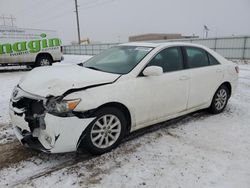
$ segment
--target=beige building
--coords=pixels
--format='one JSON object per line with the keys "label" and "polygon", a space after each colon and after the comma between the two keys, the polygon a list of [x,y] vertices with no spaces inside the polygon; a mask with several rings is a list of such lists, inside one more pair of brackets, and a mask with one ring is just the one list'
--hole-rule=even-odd
{"label": "beige building", "polygon": [[163,40],[174,39],[191,38],[199,38],[196,36],[182,36],[182,35],[177,33],[171,34],[161,34],[155,33],[151,33],[149,34],[145,34],[133,36],[130,36],[129,39],[130,42],[141,41],[146,41]]}

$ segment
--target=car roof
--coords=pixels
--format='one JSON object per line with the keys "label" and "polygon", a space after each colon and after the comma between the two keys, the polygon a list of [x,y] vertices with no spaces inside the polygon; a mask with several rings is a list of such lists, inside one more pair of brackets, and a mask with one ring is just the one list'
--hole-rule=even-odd
{"label": "car roof", "polygon": [[159,44],[146,42],[130,42],[128,43],[120,44],[120,46],[134,46],[147,47],[151,47],[155,48],[155,47],[159,46]]}
{"label": "car roof", "polygon": [[197,44],[190,43],[184,42],[130,42],[128,43],[120,44],[120,46],[133,46],[148,47],[157,48],[155,47],[160,47],[177,46],[188,46],[199,47],[204,48],[204,46]]}

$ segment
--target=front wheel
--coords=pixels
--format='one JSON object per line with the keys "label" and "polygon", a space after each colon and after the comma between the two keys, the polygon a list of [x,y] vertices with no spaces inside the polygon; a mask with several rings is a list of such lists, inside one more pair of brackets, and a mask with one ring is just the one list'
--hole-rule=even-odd
{"label": "front wheel", "polygon": [[221,85],[223,86],[220,86],[218,90],[216,92],[213,98],[211,105],[209,109],[211,113],[216,114],[221,113],[225,108],[227,104],[229,97],[229,93],[228,89],[225,85]]}
{"label": "front wheel", "polygon": [[91,153],[94,154],[102,154],[110,151],[119,145],[121,141],[125,134],[126,119],[122,112],[118,109],[113,107],[107,107],[100,109],[96,114],[96,118],[88,127],[86,131],[86,135],[82,141],[81,145]]}

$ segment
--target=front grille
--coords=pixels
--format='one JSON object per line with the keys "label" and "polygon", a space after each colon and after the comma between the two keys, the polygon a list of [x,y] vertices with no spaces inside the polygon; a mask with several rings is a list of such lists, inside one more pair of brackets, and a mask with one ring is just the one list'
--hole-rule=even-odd
{"label": "front grille", "polygon": [[42,100],[38,100],[32,99],[25,97],[24,97],[19,100],[15,102],[12,102],[12,106],[19,109],[24,109],[24,118],[26,122],[28,122],[29,127],[32,133],[35,128],[45,128],[44,115],[45,109],[43,105],[43,101]]}
{"label": "front grille", "polygon": [[15,107],[19,109],[24,109],[30,114],[43,114],[45,109],[43,105],[43,101],[41,100],[36,100],[24,97],[22,98],[16,102],[14,102],[12,103],[13,107]]}

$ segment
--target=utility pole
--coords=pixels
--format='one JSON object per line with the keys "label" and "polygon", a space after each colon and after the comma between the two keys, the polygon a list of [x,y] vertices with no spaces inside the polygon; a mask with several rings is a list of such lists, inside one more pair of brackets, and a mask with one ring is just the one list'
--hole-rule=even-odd
{"label": "utility pole", "polygon": [[14,25],[14,21],[17,19],[15,18],[11,15],[9,19],[11,20],[11,22],[12,28]]}
{"label": "utility pole", "polygon": [[78,43],[80,46],[81,41],[80,32],[79,17],[78,12],[78,7],[77,0],[75,0],[75,7],[76,11],[75,9],[76,14],[77,24],[78,38]]}
{"label": "utility pole", "polygon": [[5,16],[3,14],[1,17],[1,20],[3,20],[3,24],[5,27]]}
{"label": "utility pole", "polygon": [[206,26],[208,25],[204,25],[204,27],[205,37],[208,38],[208,32],[210,31],[208,27]]}
{"label": "utility pole", "polygon": [[10,19],[11,25],[13,28],[14,26],[14,21],[17,19],[15,18],[11,15],[12,16],[8,16],[2,15],[0,18],[0,20],[4,21],[3,22],[3,26],[10,26],[8,19],[9,21]]}

